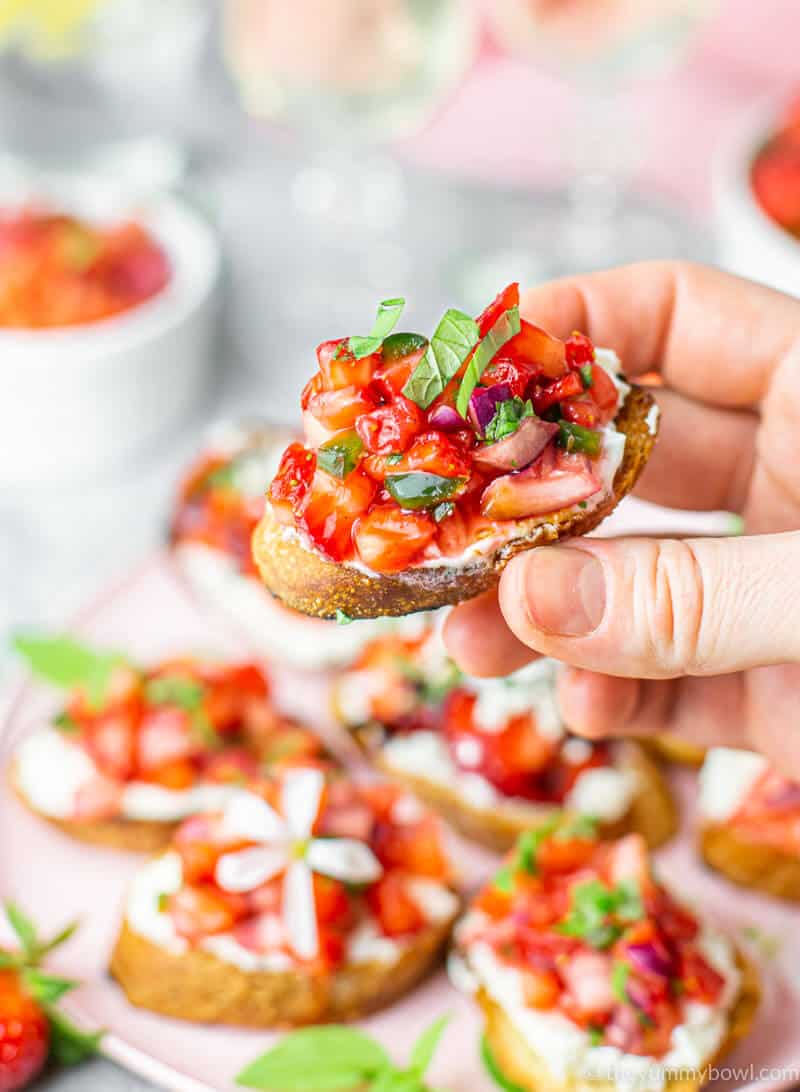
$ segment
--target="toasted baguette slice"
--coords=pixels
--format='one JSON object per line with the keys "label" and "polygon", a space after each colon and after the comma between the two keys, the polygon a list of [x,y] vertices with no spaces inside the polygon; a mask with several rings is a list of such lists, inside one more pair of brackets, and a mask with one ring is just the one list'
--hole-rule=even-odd
{"label": "toasted baguette slice", "polygon": [[509,559],[524,550],[583,535],[595,528],[632,489],[651,452],[655,439],[655,427],[649,416],[655,402],[648,390],[633,386],[615,420],[616,428],[627,436],[623,459],[615,476],[612,493],[596,507],[585,511],[572,509],[518,521],[520,533],[493,551],[462,565],[417,566],[397,573],[375,573],[325,559],[321,554],[307,547],[296,532],[277,523],[269,507],[253,535],[253,556],[266,587],[289,606],[310,615],[332,619],[339,610],[351,618],[398,616],[469,600],[494,586]]}
{"label": "toasted baguette slice", "polygon": [[679,736],[668,734],[663,734],[644,741],[646,747],[658,756],[670,762],[697,768],[702,765],[707,752],[707,748]]}
{"label": "toasted baguette slice", "polygon": [[[578,1077],[563,1081],[555,1077],[550,1070],[519,1033],[502,1008],[482,990],[477,998],[486,1020],[485,1044],[498,1077],[526,1092],[614,1092],[619,1086],[613,1081]],[[750,1031],[760,999],[760,989],[758,975],[754,966],[737,953],[737,961],[742,977],[739,995],[731,1012],[727,1035],[719,1051],[702,1069],[696,1072],[682,1071],[668,1078],[665,1085],[666,1092],[696,1092],[708,1081],[708,1071],[734,1048]]]}
{"label": "toasted baguette slice", "polygon": [[247,972],[201,949],[175,954],[158,946],[124,924],[112,954],[110,970],[132,1004],[174,1018],[196,1022],[258,1028],[283,1027],[357,1019],[396,1000],[422,980],[437,963],[450,933],[452,921],[429,926],[392,961],[345,966],[329,975],[310,975],[297,972]]}
{"label": "toasted baguette slice", "polygon": [[738,885],[791,901],[800,902],[800,856],[761,842],[751,841],[736,830],[725,824],[707,823],[700,831],[699,845],[701,854],[705,862],[722,875]]}
{"label": "toasted baguette slice", "polygon": [[19,787],[12,764],[8,777],[13,792],[25,808],[52,826],[73,839],[111,849],[150,854],[155,853],[167,847],[179,823],[175,822],[127,819],[120,817],[102,819],[74,821],[55,818],[36,809]]}
{"label": "toasted baguette slice", "polygon": [[[509,805],[479,808],[464,799],[457,790],[397,768],[378,750],[375,761],[379,768],[392,779],[405,785],[426,805],[437,811],[456,829],[466,837],[497,851],[510,849],[520,834],[548,818],[548,813],[543,809],[532,823],[531,809]],[[661,845],[672,837],[677,828],[677,813],[669,787],[656,763],[636,743],[626,742],[620,750],[619,763],[633,770],[637,776],[639,788],[627,814],[618,821],[599,825],[599,835],[604,838],[613,838],[632,832],[640,833],[651,849]]]}

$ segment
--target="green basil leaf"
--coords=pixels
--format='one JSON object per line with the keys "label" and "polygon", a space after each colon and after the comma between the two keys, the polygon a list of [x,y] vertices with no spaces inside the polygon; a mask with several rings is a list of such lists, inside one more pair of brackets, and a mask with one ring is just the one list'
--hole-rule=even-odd
{"label": "green basil leaf", "polygon": [[383,360],[389,362],[401,359],[428,347],[428,340],[425,336],[414,333],[394,333],[383,340]]}
{"label": "green basil leaf", "polygon": [[520,331],[519,307],[515,306],[504,312],[496,321],[478,345],[470,360],[460,386],[456,401],[456,408],[460,415],[466,419],[471,394],[479,382],[484,372],[502,346]]}
{"label": "green basil leaf", "polygon": [[593,456],[599,455],[601,450],[602,438],[600,433],[562,419],[558,421],[559,429],[556,439],[558,444],[569,452],[578,452]]}
{"label": "green basil leaf", "polygon": [[382,1046],[370,1037],[354,1028],[332,1025],[300,1029],[285,1036],[278,1044],[247,1067],[237,1076],[236,1083],[247,1087],[285,1092],[305,1092],[309,1089],[321,1090],[359,1086],[392,1064]]}
{"label": "green basil leaf", "polygon": [[630,965],[623,961],[615,961],[612,968],[611,984],[614,995],[623,1004],[628,1003],[628,999],[626,991],[626,986],[631,970]]}
{"label": "green basil leaf", "polygon": [[59,1064],[66,1065],[76,1064],[95,1054],[104,1032],[87,1033],[78,1028],[63,1014],[50,1004],[45,1009],[50,1025],[50,1054]]}
{"label": "green basil leaf", "polygon": [[48,941],[39,945],[39,952],[42,956],[50,953],[59,947],[72,937],[79,927],[79,921],[73,921]]}
{"label": "green basil leaf", "polygon": [[593,376],[591,363],[587,363],[580,367],[579,371],[583,382],[584,388],[589,390],[593,385]]}
{"label": "green basil leaf", "polygon": [[410,1061],[410,1069],[421,1077],[428,1068],[450,1018],[450,1014],[444,1014],[432,1023],[417,1039],[412,1050]]}
{"label": "green basil leaf", "polygon": [[505,1092],[525,1092],[527,1091],[506,1077],[495,1058],[493,1053],[489,1045],[487,1037],[484,1035],[481,1040],[481,1045],[480,1050],[483,1063],[492,1080]]}
{"label": "green basil leaf", "polygon": [[465,481],[461,478],[449,478],[423,471],[413,471],[406,474],[388,475],[383,483],[390,494],[401,507],[414,510],[437,506],[441,501],[450,499]]}
{"label": "green basil leaf", "polygon": [[25,986],[31,995],[41,1004],[53,1003],[57,1001],[68,992],[77,986],[76,982],[47,974],[35,968],[25,968],[22,973]]}
{"label": "green basil leaf", "polygon": [[385,337],[389,335],[397,323],[405,305],[405,298],[395,298],[382,301],[379,305],[376,319],[368,337],[350,337],[348,341],[348,348],[355,359],[361,359],[377,351],[381,346]]}
{"label": "green basil leaf", "polygon": [[497,404],[493,418],[486,427],[484,437],[487,443],[497,442],[517,431],[522,421],[528,417],[535,416],[531,400],[523,401],[520,397],[516,397]]}
{"label": "green basil leaf", "polygon": [[492,882],[494,887],[501,892],[505,894],[511,894],[514,889],[514,882],[511,868],[507,866],[503,866],[495,875]]}
{"label": "green basil leaf", "polygon": [[24,954],[33,961],[39,957],[40,946],[36,929],[33,923],[17,904],[9,900],[4,903],[5,913],[11,926],[19,941]]}
{"label": "green basil leaf", "polygon": [[363,448],[363,444],[357,433],[353,430],[338,433],[330,439],[324,442],[317,450],[317,464],[320,469],[337,478],[344,479],[355,469]]}
{"label": "green basil leaf", "polygon": [[196,680],[180,675],[165,675],[148,680],[145,686],[145,698],[151,705],[174,705],[191,712],[197,711],[203,700],[205,692],[203,685]]}
{"label": "green basil leaf", "polygon": [[345,612],[340,609],[336,609],[335,620],[337,625],[349,625],[355,620]]}
{"label": "green basil leaf", "polygon": [[455,510],[455,504],[451,501],[444,501],[439,504],[432,510],[432,515],[437,524],[452,515]]}
{"label": "green basil leaf", "polygon": [[109,680],[115,668],[128,662],[123,656],[117,653],[95,651],[66,636],[51,638],[43,638],[21,634],[13,638],[13,646],[26,660],[34,673],[57,687],[64,688],[80,686],[85,688],[88,699],[93,706],[101,706],[105,698]]}
{"label": "green basil leaf", "polygon": [[471,317],[455,309],[449,309],[439,323],[424,356],[416,367],[403,388],[402,393],[423,409],[427,409],[446,386],[456,375],[480,336],[477,324]]}

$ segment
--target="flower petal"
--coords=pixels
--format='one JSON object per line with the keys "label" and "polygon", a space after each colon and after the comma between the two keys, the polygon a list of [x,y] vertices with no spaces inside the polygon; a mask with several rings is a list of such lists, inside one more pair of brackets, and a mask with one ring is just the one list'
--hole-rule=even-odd
{"label": "flower petal", "polygon": [[234,841],[241,840],[260,842],[285,841],[286,837],[285,825],[278,813],[257,794],[246,791],[242,791],[235,794],[224,810],[222,818],[221,833],[223,837]]}
{"label": "flower petal", "polygon": [[287,866],[287,847],[282,845],[275,846],[257,846],[223,855],[216,864],[215,875],[216,883],[224,890],[231,892],[250,892],[278,874]]}
{"label": "flower petal", "polygon": [[294,859],[287,870],[283,885],[282,915],[291,948],[302,959],[312,959],[318,954],[318,933],[312,872],[303,859]]}
{"label": "flower petal", "polygon": [[324,777],[320,769],[292,769],[285,775],[281,797],[282,808],[287,828],[295,839],[301,840],[310,837],[317,816],[324,785]]}
{"label": "flower petal", "polygon": [[378,879],[383,871],[381,864],[367,845],[354,839],[339,838],[313,839],[306,852],[306,861],[312,870],[345,882],[357,884],[370,883]]}

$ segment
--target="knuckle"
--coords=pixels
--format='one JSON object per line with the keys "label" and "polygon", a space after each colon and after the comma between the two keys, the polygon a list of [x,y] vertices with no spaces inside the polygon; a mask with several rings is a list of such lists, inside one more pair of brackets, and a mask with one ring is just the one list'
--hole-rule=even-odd
{"label": "knuckle", "polygon": [[702,647],[706,593],[703,571],[692,545],[688,542],[666,540],[643,545],[637,552],[632,585],[633,633],[639,647],[638,651],[646,663],[656,663],[665,674],[692,672],[704,658]]}

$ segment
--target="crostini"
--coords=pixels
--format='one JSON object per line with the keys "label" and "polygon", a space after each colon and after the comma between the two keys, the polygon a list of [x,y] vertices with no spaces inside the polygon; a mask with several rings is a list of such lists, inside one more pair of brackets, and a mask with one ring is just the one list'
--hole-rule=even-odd
{"label": "crostini", "polygon": [[320,770],[296,768],[274,779],[252,784],[233,798],[222,812],[190,819],[178,831],[172,849],[145,866],[132,885],[110,969],[133,1004],[183,1020],[257,1027],[290,1026],[357,1018],[398,998],[425,976],[438,959],[460,907],[449,884],[451,872],[437,819],[401,790],[388,785],[358,785],[343,778],[325,783]]}
{"label": "crostini", "polygon": [[355,618],[403,614],[459,602],[493,587],[507,561],[520,551],[591,531],[633,486],[650,453],[657,433],[658,411],[651,393],[623,381],[617,356],[578,333],[563,342],[519,317],[519,285],[512,284],[475,320],[456,310],[447,311],[430,340],[417,334],[392,333],[405,301],[383,301],[371,336],[336,339],[318,346],[319,369],[302,393],[305,442],[288,446],[269,491],[269,504],[253,538],[254,558],[266,586],[289,606],[315,616],[332,617],[337,610]]}
{"label": "crostini", "polygon": [[700,773],[700,849],[705,862],[735,883],[792,901],[800,901],[800,785],[790,781],[770,767],[763,756],[747,751],[716,747],[709,751]]}
{"label": "crostini", "polygon": [[677,823],[674,802],[657,765],[637,743],[588,742],[569,733],[560,715],[556,698],[557,663],[543,658],[504,678],[479,679],[462,674],[446,654],[438,629],[428,629],[417,634],[388,634],[368,645],[352,670],[342,673],[334,682],[332,692],[334,714],[384,773],[409,787],[423,802],[439,811],[463,834],[492,848],[506,850],[521,832],[539,824],[561,809],[596,821],[606,835],[636,830],[653,846],[660,845],[674,833]]}
{"label": "crostini", "polygon": [[643,839],[633,834],[614,842],[596,841],[566,822],[539,833],[524,835],[504,865],[478,896],[456,928],[450,975],[455,985],[474,994],[486,1020],[483,1055],[491,1071],[510,1086],[531,1092],[607,1092],[622,1088],[650,1092],[695,1092],[708,1078],[708,1069],[749,1031],[759,1000],[758,974],[729,941],[675,899],[653,876]]}
{"label": "crostini", "polygon": [[299,670],[319,672],[351,664],[365,644],[379,631],[380,622],[362,621],[344,625],[307,616],[286,607],[265,589],[251,555],[252,535],[265,510],[267,489],[278,468],[285,447],[294,436],[290,429],[265,422],[242,421],[218,427],[186,472],[179,487],[170,523],[169,546],[173,558],[195,596],[235,626],[256,654]]}
{"label": "crostini", "polygon": [[269,699],[269,684],[261,669],[253,663],[226,664],[175,658],[144,670],[119,657],[60,639],[18,641],[37,672],[55,683],[70,683],[65,702],[45,726],[37,727],[22,741],[11,758],[10,778],[18,796],[29,809],[75,838],[120,849],[150,853],[168,844],[177,822],[199,810],[221,806],[247,777],[301,760],[329,762],[322,744],[314,734],[278,714]]}

